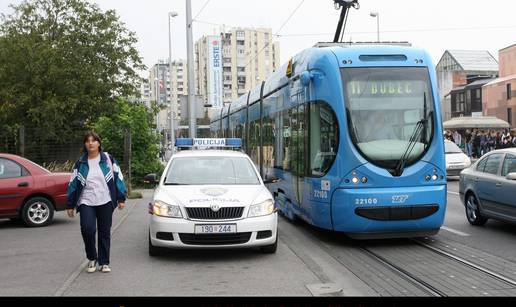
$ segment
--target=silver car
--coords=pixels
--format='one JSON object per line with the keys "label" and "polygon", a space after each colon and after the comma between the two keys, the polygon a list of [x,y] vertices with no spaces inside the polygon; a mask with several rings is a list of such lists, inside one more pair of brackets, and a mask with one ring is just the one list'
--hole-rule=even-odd
{"label": "silver car", "polygon": [[470,224],[475,225],[483,225],[487,222],[488,218],[492,218],[516,223],[516,148],[511,148],[492,151],[485,155],[469,168],[462,171],[460,175],[459,191],[461,200],[465,205],[466,216]]}

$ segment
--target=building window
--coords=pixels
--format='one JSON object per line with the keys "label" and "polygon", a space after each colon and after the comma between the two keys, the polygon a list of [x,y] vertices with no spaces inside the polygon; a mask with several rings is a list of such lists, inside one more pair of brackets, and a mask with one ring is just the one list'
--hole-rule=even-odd
{"label": "building window", "polygon": [[510,83],[506,85],[507,89],[507,100],[510,100],[512,97],[512,90],[511,85]]}
{"label": "building window", "polygon": [[512,115],[512,108],[508,108],[507,111],[507,119],[509,120],[507,120],[510,126],[513,126]]}

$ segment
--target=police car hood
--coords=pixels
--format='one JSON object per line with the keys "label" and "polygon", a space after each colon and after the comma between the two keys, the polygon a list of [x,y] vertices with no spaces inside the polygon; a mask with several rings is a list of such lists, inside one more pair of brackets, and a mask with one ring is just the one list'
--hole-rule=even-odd
{"label": "police car hood", "polygon": [[226,207],[241,207],[262,202],[268,199],[273,199],[270,193],[263,185],[245,185],[237,186],[233,185],[229,186],[219,185],[191,185],[189,186],[162,186],[156,193],[155,198],[171,204],[177,204],[186,207],[209,207],[214,204]]}

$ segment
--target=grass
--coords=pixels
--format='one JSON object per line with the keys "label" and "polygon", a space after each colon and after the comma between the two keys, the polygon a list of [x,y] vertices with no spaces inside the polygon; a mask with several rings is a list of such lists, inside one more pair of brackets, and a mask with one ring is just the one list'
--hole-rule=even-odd
{"label": "grass", "polygon": [[143,198],[143,196],[141,192],[136,191],[132,191],[128,196],[128,199],[139,199]]}

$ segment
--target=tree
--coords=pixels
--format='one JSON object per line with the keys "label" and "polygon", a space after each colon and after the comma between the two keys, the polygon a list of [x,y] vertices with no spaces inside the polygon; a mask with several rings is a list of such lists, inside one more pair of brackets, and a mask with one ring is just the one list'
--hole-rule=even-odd
{"label": "tree", "polygon": [[129,103],[123,99],[118,99],[115,105],[115,112],[109,117],[101,117],[94,125],[94,129],[101,136],[103,149],[116,157],[121,165],[125,164],[123,160],[124,154],[124,135],[126,130],[131,130],[132,147],[132,159],[131,164],[133,183],[141,184],[145,175],[151,173],[161,173],[163,170],[163,166],[158,159],[158,137],[154,133],[151,124],[158,111],[157,108],[148,109],[142,105]]}
{"label": "tree", "polygon": [[59,139],[64,141],[76,134],[78,128],[84,128],[101,116],[110,114],[114,111],[116,98],[122,96],[127,97],[136,93],[136,85],[139,79],[136,70],[145,69],[142,60],[134,46],[137,41],[135,34],[127,29],[113,10],[102,12],[98,6],[81,0],[28,0],[17,6],[13,6],[14,13],[8,16],[2,15],[0,21],[0,123],[12,127],[18,125],[39,127],[39,135],[32,136],[42,142],[51,139]]}

